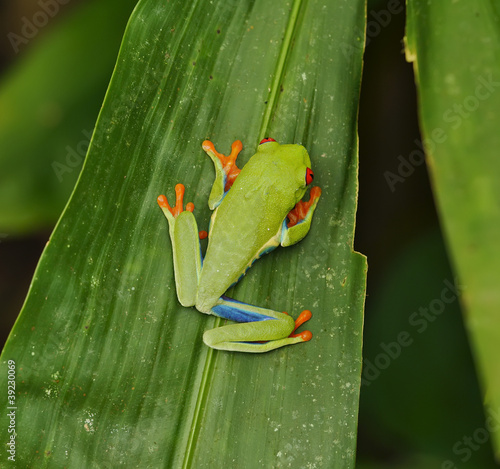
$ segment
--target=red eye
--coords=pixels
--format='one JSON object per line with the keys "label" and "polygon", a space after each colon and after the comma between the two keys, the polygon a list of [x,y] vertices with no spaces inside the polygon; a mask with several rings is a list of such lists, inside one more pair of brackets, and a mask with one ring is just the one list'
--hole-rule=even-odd
{"label": "red eye", "polygon": [[309,168],[307,168],[306,173],[306,179],[305,177],[306,185],[307,185],[311,184],[314,178],[314,176],[313,171]]}
{"label": "red eye", "polygon": [[261,140],[260,144],[262,144],[270,142],[275,142],[277,141],[272,138],[263,138],[265,139]]}

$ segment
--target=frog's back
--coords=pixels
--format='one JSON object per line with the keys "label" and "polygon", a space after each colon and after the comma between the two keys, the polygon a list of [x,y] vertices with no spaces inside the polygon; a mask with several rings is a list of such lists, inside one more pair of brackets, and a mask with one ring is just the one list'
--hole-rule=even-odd
{"label": "frog's back", "polygon": [[283,180],[283,171],[287,171],[286,164],[279,160],[255,154],[244,167],[213,216],[209,242],[204,260],[198,288],[197,307],[200,311],[208,313],[211,308],[230,286],[237,282],[250,266],[254,260],[267,251],[279,245],[282,225],[286,216],[296,203],[294,191],[282,184],[274,182]]}

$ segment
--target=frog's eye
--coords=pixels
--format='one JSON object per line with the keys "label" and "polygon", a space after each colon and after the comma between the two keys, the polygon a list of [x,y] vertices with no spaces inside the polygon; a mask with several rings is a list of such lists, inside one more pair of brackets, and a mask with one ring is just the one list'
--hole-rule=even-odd
{"label": "frog's eye", "polygon": [[307,168],[306,173],[305,182],[306,180],[306,185],[307,185],[311,184],[314,178],[314,176],[313,171],[309,168]]}
{"label": "frog's eye", "polygon": [[264,138],[259,144],[259,145],[270,142],[275,142],[277,141],[272,138]]}

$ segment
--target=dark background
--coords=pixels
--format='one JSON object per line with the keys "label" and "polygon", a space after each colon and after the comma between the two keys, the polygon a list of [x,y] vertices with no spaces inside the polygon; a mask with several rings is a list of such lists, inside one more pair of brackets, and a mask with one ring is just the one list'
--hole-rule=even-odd
{"label": "dark background", "polygon": [[[467,467],[486,468],[494,466],[489,439],[484,436],[485,421],[478,384],[457,298],[447,304],[439,314],[431,315],[425,326],[418,327],[410,320],[415,314],[431,305],[454,281],[439,223],[425,164],[415,166],[411,174],[391,187],[387,180],[389,172],[397,175],[399,165],[418,145],[420,139],[417,114],[417,99],[412,66],[405,61],[403,43],[405,14],[403,1],[375,0],[368,2],[367,21],[367,43],[359,115],[360,161],[359,184],[359,204],[354,248],[367,256],[369,265],[364,338],[364,365],[359,422],[358,449],[358,468],[424,468]],[[2,306],[0,340],[3,344],[21,308],[39,257],[54,226],[46,226],[21,236],[0,233],[0,296]],[[60,7],[60,11],[27,46],[15,53],[7,37],[8,32],[20,30],[22,16],[30,18],[40,7],[36,1],[13,0],[0,3],[0,79],[28,55],[52,28],[74,12],[86,0],[74,0]],[[102,101],[114,63],[109,63],[109,76],[102,81],[99,102]],[[96,106],[94,120],[100,109]]]}

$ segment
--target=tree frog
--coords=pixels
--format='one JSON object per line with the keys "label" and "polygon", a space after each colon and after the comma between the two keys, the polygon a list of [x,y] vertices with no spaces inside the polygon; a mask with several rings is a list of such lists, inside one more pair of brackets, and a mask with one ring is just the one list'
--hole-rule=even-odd
{"label": "tree frog", "polygon": [[175,185],[176,203],[172,208],[163,194],[157,200],[168,222],[172,247],[176,289],[179,302],[186,307],[195,306],[197,310],[239,323],[227,325],[206,331],[203,337],[204,343],[215,349],[245,352],[266,352],[286,345],[309,341],[312,337],[310,330],[295,334],[296,329],[311,318],[311,312],[305,309],[295,322],[287,313],[245,304],[225,296],[226,290],[239,281],[254,261],[280,245],[289,247],[304,238],[310,229],[313,214],[321,194],[320,187],[311,187],[309,202],[301,201],[313,179],[310,158],[304,146],[288,144],[281,145],[269,137],[260,142],[256,152],[241,170],[236,166],[236,159],[242,148],[241,140],[234,141],[229,157],[217,152],[212,142],[205,140],[202,146],[215,165],[215,179],[208,201],[209,207],[213,212],[210,221],[206,254],[202,259],[199,239],[207,232],[199,232],[193,212],[195,206],[190,202],[183,208],[185,188],[182,184]]}

